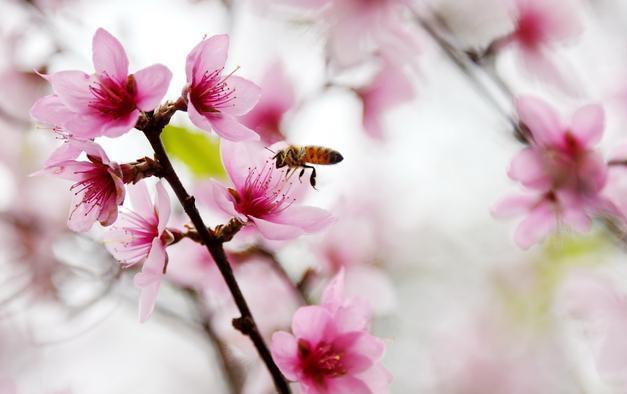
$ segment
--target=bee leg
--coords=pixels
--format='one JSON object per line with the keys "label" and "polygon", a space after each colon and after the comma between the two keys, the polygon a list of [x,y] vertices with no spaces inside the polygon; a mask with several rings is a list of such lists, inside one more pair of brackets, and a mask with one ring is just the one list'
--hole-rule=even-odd
{"label": "bee leg", "polygon": [[307,169],[303,167],[300,172],[299,176],[299,180],[302,184],[302,180],[301,179],[305,172],[305,169]]}
{"label": "bee leg", "polygon": [[[312,187],[316,190],[319,190],[315,188],[316,184],[316,171],[315,167],[311,166],[305,166],[305,168],[310,168],[312,171],[310,178],[310,183]],[[304,172],[304,169],[303,170]]]}

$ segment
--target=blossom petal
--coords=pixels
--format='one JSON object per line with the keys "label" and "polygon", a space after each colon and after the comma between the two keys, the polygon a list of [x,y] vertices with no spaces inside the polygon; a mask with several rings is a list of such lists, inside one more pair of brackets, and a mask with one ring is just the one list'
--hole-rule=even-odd
{"label": "blossom petal", "polygon": [[232,115],[224,113],[213,115],[208,115],[208,119],[216,133],[223,138],[228,140],[237,142],[242,141],[248,141],[259,140],[260,136],[254,131],[243,125]]}
{"label": "blossom petal", "polygon": [[516,109],[521,122],[526,125],[530,129],[535,140],[541,144],[553,144],[559,141],[562,132],[562,128],[560,120],[553,108],[548,105],[545,101],[531,96],[520,96],[515,101]]}
{"label": "blossom petal", "polygon": [[143,111],[149,111],[154,110],[166,94],[172,77],[172,72],[165,66],[160,64],[156,64],[136,72],[133,75],[136,82],[137,90],[136,103],[138,108]]}
{"label": "blossom petal", "polygon": [[236,116],[240,116],[249,112],[257,103],[261,95],[261,88],[254,83],[248,80],[238,76],[231,76],[226,80],[227,88],[234,90],[233,98],[225,104],[217,107],[221,112]]}
{"label": "blossom petal", "polygon": [[147,187],[145,182],[140,182],[128,185],[128,191],[132,206],[134,211],[144,218],[150,218],[154,217],[154,209],[152,201]]}
{"label": "blossom petal", "polygon": [[229,45],[229,39],[228,35],[216,35],[202,41],[196,45],[188,55],[186,61],[186,74],[188,83],[193,83],[201,79],[207,71],[210,72],[223,68],[226,62]]}
{"label": "blossom petal", "polygon": [[75,116],[75,113],[70,110],[61,100],[57,95],[47,95],[37,100],[33,105],[30,111],[30,116],[39,121],[55,126],[64,126],[66,122],[67,122]]}
{"label": "blossom petal", "polygon": [[91,111],[90,107],[90,103],[93,98],[90,88],[91,77],[83,72],[79,71],[62,71],[50,75],[49,79],[52,88],[63,104],[68,107],[71,111],[79,113],[86,113]]}
{"label": "blossom petal", "polygon": [[100,209],[96,206],[90,205],[83,203],[84,193],[78,193],[73,198],[67,225],[72,231],[81,232],[88,231],[96,221],[100,213]]}
{"label": "blossom petal", "polygon": [[289,225],[282,224],[276,223],[258,218],[251,218],[257,229],[261,235],[265,238],[269,240],[288,240],[296,238],[300,236],[304,233],[302,229]]}
{"label": "blossom petal", "polygon": [[61,146],[54,150],[52,154],[49,157],[44,163],[45,168],[52,167],[56,165],[65,161],[71,161],[75,159],[80,155],[82,151],[76,144],[66,141]]}
{"label": "blossom petal", "polygon": [[327,379],[327,389],[329,393],[340,394],[374,394],[363,381],[351,375],[345,375],[332,379]]}
{"label": "blossom petal", "polygon": [[139,308],[139,318],[142,323],[146,321],[150,316],[154,309],[160,285],[160,281],[163,275],[162,273],[167,257],[165,249],[158,238],[155,238],[148,256],[142,267],[142,271],[135,276],[134,281],[135,285],[141,289]]}
{"label": "blossom petal", "polygon": [[287,332],[279,331],[272,334],[271,350],[273,358],[282,372],[288,380],[297,380],[299,367],[298,352],[298,345],[295,337]]}
{"label": "blossom petal", "polygon": [[158,233],[162,234],[166,227],[170,218],[171,208],[170,198],[161,181],[158,181],[156,185],[156,193],[154,206],[158,217]]}
{"label": "blossom petal", "polygon": [[541,241],[557,228],[557,219],[555,214],[552,210],[552,204],[545,202],[536,207],[517,227],[514,238],[516,243],[523,249],[527,249],[533,245]]}
{"label": "blossom petal", "polygon": [[504,197],[492,207],[491,212],[495,218],[502,218],[513,217],[528,212],[539,199],[537,195],[528,194],[524,195],[517,194]]}
{"label": "blossom petal", "polygon": [[263,218],[276,223],[283,224],[299,228],[306,232],[315,232],[323,229],[333,222],[334,218],[330,212],[326,210],[317,207],[293,205],[287,209],[278,214],[276,214]]}
{"label": "blossom petal", "polygon": [[252,142],[244,143],[237,143],[227,140],[220,140],[220,149],[221,159],[229,178],[237,190],[243,189],[251,168],[262,168],[268,160],[267,152],[260,144]]}
{"label": "blossom petal", "polygon": [[94,35],[92,45],[92,55],[95,71],[99,74],[105,74],[119,82],[125,82],[128,75],[128,59],[125,51],[122,45],[116,38],[103,28],[99,28]]}
{"label": "blossom petal", "polygon": [[508,176],[513,180],[519,181],[524,185],[528,187],[540,190],[545,190],[550,186],[551,182],[550,176],[546,172],[545,168],[539,153],[535,149],[529,148],[525,148],[513,158],[508,169]]}
{"label": "blossom petal", "polygon": [[584,146],[591,147],[600,141],[603,133],[605,122],[605,117],[603,107],[599,105],[589,105],[579,109],[573,116],[571,130],[578,138],[578,139]]}
{"label": "blossom petal", "polygon": [[325,339],[328,334],[332,333],[333,324],[332,321],[332,317],[327,310],[319,306],[313,305],[299,308],[294,314],[292,322],[292,331],[295,337],[301,339],[305,339],[313,346],[317,345],[321,340]]}

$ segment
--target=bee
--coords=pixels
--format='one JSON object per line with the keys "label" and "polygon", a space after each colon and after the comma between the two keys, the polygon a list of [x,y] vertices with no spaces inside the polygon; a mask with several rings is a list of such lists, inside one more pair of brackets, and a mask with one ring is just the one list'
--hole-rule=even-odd
{"label": "bee", "polygon": [[310,178],[310,185],[315,188],[316,182],[316,169],[312,166],[307,164],[333,165],[343,161],[343,156],[338,152],[329,148],[317,146],[296,146],[292,145],[277,152],[272,159],[275,160],[276,168],[289,167],[288,174],[289,176],[300,168],[299,181],[304,174],[306,169],[311,169],[312,171]]}

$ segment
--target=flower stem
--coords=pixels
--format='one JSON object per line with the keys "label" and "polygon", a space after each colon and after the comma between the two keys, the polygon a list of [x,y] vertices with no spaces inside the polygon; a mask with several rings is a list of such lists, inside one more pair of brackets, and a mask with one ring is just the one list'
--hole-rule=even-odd
{"label": "flower stem", "polygon": [[141,128],[155,152],[155,157],[162,166],[162,176],[170,185],[186,213],[192,222],[200,238],[213,258],[221,273],[232,295],[241,316],[233,320],[233,326],[245,335],[249,336],[257,351],[272,377],[277,391],[282,394],[291,392],[288,384],[275,363],[267,346],[259,330],[247,303],[236,280],[223,248],[223,241],[212,232],[208,230],[196,206],[194,197],[188,194],[173,167],[160,138],[160,134],[171,114],[167,113],[167,121],[161,119],[153,114],[146,114],[147,122],[143,124]]}

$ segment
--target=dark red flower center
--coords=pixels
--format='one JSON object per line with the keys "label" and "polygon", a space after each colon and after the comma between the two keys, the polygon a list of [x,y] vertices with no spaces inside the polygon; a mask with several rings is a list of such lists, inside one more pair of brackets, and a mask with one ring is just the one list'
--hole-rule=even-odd
{"label": "dark red flower center", "polygon": [[544,40],[544,35],[542,19],[542,15],[536,10],[529,9],[524,12],[519,17],[515,34],[519,42],[526,47],[533,48],[539,45]]}
{"label": "dark red flower center", "polygon": [[115,119],[123,118],[136,109],[136,104],[137,86],[133,75],[129,75],[124,84],[111,78],[106,73],[98,76],[98,80],[90,86],[90,90],[94,98],[90,103],[90,107],[102,114]]}
{"label": "dark red flower center", "polygon": [[325,378],[333,378],[345,375],[347,371],[343,363],[343,353],[334,348],[332,344],[323,341],[312,347],[309,342],[303,339],[298,339],[298,353],[302,368],[304,373],[319,383],[323,383]]}
{"label": "dark red flower center", "polygon": [[189,92],[190,96],[190,100],[198,112],[203,113],[216,113],[226,106],[233,105],[232,101],[236,98],[234,89],[227,84],[228,79],[235,71],[228,75],[223,77],[221,74],[223,67],[212,72],[206,71],[200,80],[194,80]]}
{"label": "dark red flower center", "polygon": [[72,215],[80,204],[85,204],[87,208],[84,213],[86,215],[96,208],[102,208],[117,192],[115,182],[112,175],[109,171],[109,166],[105,165],[97,158],[87,156],[93,165],[88,169],[75,173],[84,175],[81,180],[72,185],[70,189],[77,195],[83,192],[82,202],[73,208]]}

